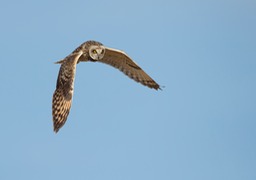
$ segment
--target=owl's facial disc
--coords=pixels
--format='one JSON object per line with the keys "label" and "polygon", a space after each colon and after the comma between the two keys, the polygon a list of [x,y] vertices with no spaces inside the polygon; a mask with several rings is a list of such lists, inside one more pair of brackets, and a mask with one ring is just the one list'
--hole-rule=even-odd
{"label": "owl's facial disc", "polygon": [[89,54],[91,59],[95,61],[99,60],[103,58],[105,53],[105,50],[104,46],[91,46],[89,50]]}

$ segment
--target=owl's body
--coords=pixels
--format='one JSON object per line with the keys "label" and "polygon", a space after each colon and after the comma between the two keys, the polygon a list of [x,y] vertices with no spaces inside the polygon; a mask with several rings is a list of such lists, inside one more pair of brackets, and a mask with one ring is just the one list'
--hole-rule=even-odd
{"label": "owl's body", "polygon": [[76,64],[80,62],[92,61],[93,62],[101,62],[112,66],[118,69],[131,78],[140,83],[144,85],[157,90],[160,89],[159,85],[137,65],[127,54],[122,51],[110,48],[104,46],[100,42],[92,41],[87,41],[74,50],[71,54],[61,61],[55,62],[61,64],[61,65],[58,77],[56,89],[53,96],[52,112],[53,118],[54,127],[54,131],[57,132],[65,123],[70,110],[72,100],[74,85],[74,81],[76,68]]}

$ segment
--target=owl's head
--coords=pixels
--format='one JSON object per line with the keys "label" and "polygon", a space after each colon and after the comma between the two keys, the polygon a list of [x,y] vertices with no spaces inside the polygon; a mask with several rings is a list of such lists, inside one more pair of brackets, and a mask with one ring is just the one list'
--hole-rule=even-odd
{"label": "owl's head", "polygon": [[89,54],[90,60],[95,61],[101,60],[104,56],[105,52],[105,47],[101,45],[91,45],[89,49]]}

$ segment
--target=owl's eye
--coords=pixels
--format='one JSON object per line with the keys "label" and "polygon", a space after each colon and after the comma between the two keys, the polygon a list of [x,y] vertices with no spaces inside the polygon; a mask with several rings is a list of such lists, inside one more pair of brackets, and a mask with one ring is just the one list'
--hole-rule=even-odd
{"label": "owl's eye", "polygon": [[92,51],[93,54],[97,54],[97,52],[95,49],[93,50]]}

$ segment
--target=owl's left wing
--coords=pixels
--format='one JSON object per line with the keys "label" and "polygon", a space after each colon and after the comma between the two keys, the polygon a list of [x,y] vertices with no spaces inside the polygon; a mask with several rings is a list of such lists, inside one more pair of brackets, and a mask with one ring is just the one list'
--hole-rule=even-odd
{"label": "owl's left wing", "polygon": [[114,67],[118,69],[132,79],[150,88],[156,89],[156,90],[160,89],[160,86],[144,71],[124,52],[119,50],[106,47],[105,48],[105,54],[103,58],[98,61],[104,63],[105,63]]}
{"label": "owl's left wing", "polygon": [[77,52],[79,53],[74,53],[70,55],[63,60],[62,60],[57,81],[56,89],[53,95],[52,104],[52,112],[54,131],[57,133],[59,130],[65,123],[69,114],[70,109],[71,107],[73,92],[74,86],[74,82],[76,70],[76,65],[79,58],[82,54],[82,52]]}

